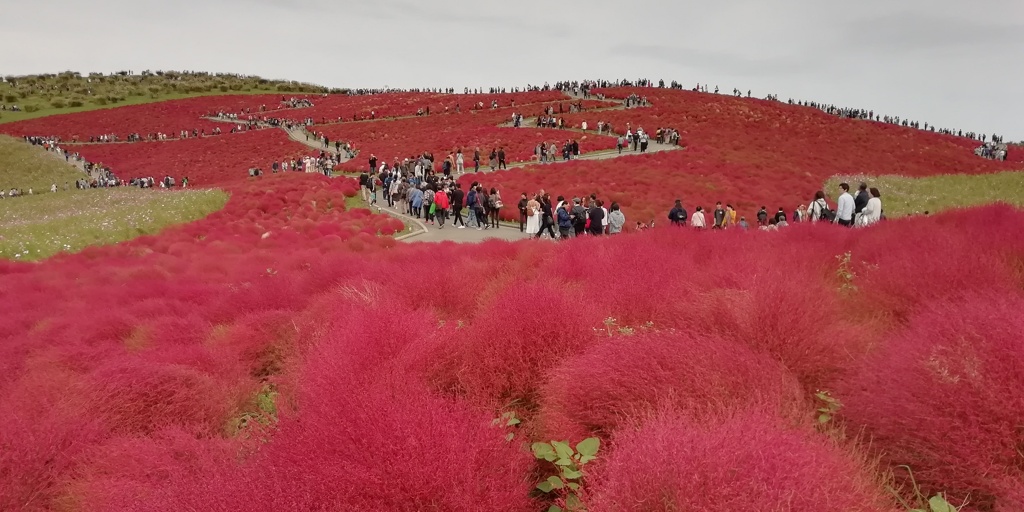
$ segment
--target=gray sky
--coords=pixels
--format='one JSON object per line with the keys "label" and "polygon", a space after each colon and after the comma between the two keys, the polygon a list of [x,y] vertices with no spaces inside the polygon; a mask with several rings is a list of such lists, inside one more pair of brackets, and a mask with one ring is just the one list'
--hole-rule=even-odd
{"label": "gray sky", "polygon": [[639,78],[678,80],[692,88],[698,81],[730,92],[734,86],[761,96],[769,93],[864,108],[952,128],[1000,133],[1016,141],[1024,138],[1024,0],[842,0],[725,0],[694,2],[659,0],[640,1],[442,0],[216,0],[49,0],[42,2],[5,2],[0,42],[0,74],[159,69],[224,71],[298,80],[340,87],[507,87],[580,78]]}

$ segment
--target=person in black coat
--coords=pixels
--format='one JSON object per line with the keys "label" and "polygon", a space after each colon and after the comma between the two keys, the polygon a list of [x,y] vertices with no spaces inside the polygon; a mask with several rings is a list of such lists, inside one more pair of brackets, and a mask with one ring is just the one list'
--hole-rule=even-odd
{"label": "person in black coat", "polygon": [[674,206],[670,211],[668,217],[672,225],[685,225],[687,218],[687,213],[681,204],[681,200],[677,199],[675,202]]}
{"label": "person in black coat", "polygon": [[854,200],[854,221],[860,215],[862,211],[866,206],[871,197],[868,191],[867,184],[862,182],[859,186],[859,190]]}
{"label": "person in black coat", "polygon": [[589,213],[589,234],[596,236],[603,234],[603,229],[604,211],[601,207],[601,201],[595,201],[591,207]]}

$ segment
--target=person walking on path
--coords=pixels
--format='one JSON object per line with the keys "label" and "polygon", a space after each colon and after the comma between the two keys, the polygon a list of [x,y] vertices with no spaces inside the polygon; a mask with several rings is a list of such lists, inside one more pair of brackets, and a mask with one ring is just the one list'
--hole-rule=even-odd
{"label": "person walking on path", "polygon": [[454,219],[452,225],[457,227],[459,229],[464,229],[466,226],[462,216],[462,211],[464,203],[464,197],[465,195],[461,183],[457,183],[454,190],[451,192],[452,202],[452,208]]}
{"label": "person walking on path", "polygon": [[506,154],[502,146],[498,151],[498,170],[503,170],[501,169],[507,170],[506,158]]}
{"label": "person walking on path", "polygon": [[540,239],[545,229],[548,231],[549,236],[553,241],[555,238],[555,234],[553,230],[554,221],[550,196],[545,194],[545,195],[539,199],[540,212],[534,216],[540,216],[540,228],[535,236]]}
{"label": "person walking on path", "polygon": [[499,227],[499,217],[500,211],[503,207],[503,203],[497,189],[492,187],[490,190],[489,202],[490,208],[489,216],[491,221],[491,227],[495,229]]}
{"label": "person walking on path", "polygon": [[434,200],[435,216],[438,223],[439,229],[443,229],[449,208],[451,207],[447,191],[447,187],[444,188],[437,191],[434,196]]}

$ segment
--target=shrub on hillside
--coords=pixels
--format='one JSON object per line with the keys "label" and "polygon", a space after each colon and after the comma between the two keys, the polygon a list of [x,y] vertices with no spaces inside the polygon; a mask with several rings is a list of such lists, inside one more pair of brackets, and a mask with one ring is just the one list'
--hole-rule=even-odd
{"label": "shrub on hillside", "polygon": [[[517,282],[510,285],[477,315],[476,320],[468,327],[457,332],[453,339],[438,348],[439,355],[433,378],[440,387],[484,401],[506,403],[517,401],[528,407],[534,403],[539,382],[551,368],[590,345],[596,338],[594,331],[602,319],[592,299],[575,295],[567,286],[549,282]],[[518,311],[518,320],[510,323],[507,316]]]}
{"label": "shrub on hillside", "polygon": [[709,512],[755,510],[874,512],[892,510],[864,463],[833,443],[810,432],[785,429],[774,417],[748,413],[712,422],[692,422],[668,414],[653,418],[638,429],[621,431],[614,437],[612,449],[603,456],[603,464],[591,483],[588,510],[592,512],[649,512],[670,511]]}
{"label": "shrub on hillside", "polygon": [[[943,492],[952,497],[951,502],[959,503],[966,498],[976,509],[1005,511],[1024,510],[1024,469],[1021,452],[1024,442],[1024,345],[1020,342],[1024,326],[1024,301],[1019,296],[989,293],[964,295],[958,300],[933,305],[914,318],[907,329],[866,360],[841,386],[836,395],[843,404],[840,414],[855,428],[863,429],[885,461],[893,466],[908,465],[925,495]],[[904,469],[896,468],[897,476],[908,477]]]}
{"label": "shrub on hillside", "polygon": [[547,437],[555,439],[585,437],[591,433],[609,435],[623,424],[628,424],[661,409],[669,409],[694,422],[701,422],[723,411],[741,411],[751,407],[764,409],[796,421],[810,419],[809,411],[803,409],[803,394],[794,376],[772,359],[735,342],[674,332],[666,332],[629,336],[615,336],[594,346],[582,354],[568,359],[550,371],[541,393],[541,416]]}
{"label": "shrub on hillside", "polygon": [[436,329],[426,314],[404,315],[382,325],[379,321],[389,309],[352,306],[342,300],[335,304],[340,326],[311,345],[296,398],[297,411],[281,419],[271,441],[240,465],[231,461],[188,479],[164,483],[148,482],[139,489],[126,489],[106,498],[116,503],[130,503],[132,495],[141,493],[149,498],[144,504],[129,507],[142,510],[176,509],[233,510],[243,501],[253,510],[377,510],[400,511],[441,510],[533,510],[529,494],[533,484],[529,477],[533,457],[517,444],[505,442],[504,431],[492,427],[490,416],[453,401],[434,396],[406,372],[400,354]]}

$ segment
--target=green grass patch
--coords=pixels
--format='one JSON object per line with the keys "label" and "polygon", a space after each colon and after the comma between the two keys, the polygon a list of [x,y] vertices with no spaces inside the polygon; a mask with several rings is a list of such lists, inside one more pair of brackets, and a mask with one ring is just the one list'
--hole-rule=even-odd
{"label": "green grass patch", "polygon": [[961,174],[932,176],[923,178],[910,178],[898,176],[845,176],[832,177],[825,185],[825,191],[834,198],[840,182],[848,182],[854,189],[861,181],[879,189],[886,216],[891,218],[925,213],[934,213],[953,208],[977,206],[1001,202],[1019,207],[1024,206],[1024,170],[999,173],[970,175]]}
{"label": "green grass patch", "polygon": [[86,176],[82,171],[56,154],[49,154],[41,147],[28,144],[22,140],[0,134],[0,190],[7,192],[12,188],[23,189],[27,192],[31,188],[35,194],[49,191],[52,184],[56,184],[61,190],[67,182],[73,188],[75,180]]}
{"label": "green grass patch", "polygon": [[140,236],[154,234],[168,226],[197,220],[222,208],[228,199],[227,193],[217,190],[160,191],[131,188],[114,188],[39,194],[0,201],[0,258],[21,261],[40,260],[61,252],[77,252],[89,246],[118,243]]}
{"label": "green grass patch", "polygon": [[[131,75],[114,74],[110,75],[95,74],[83,75],[74,72],[21,76],[7,76],[0,84],[0,102],[9,108],[0,112],[0,123],[12,122],[65,113],[71,113],[200,96],[239,94],[297,94],[339,92],[343,91],[305,83],[224,74],[194,73],[181,73],[172,71]],[[9,109],[16,104],[23,110],[16,113]]]}

